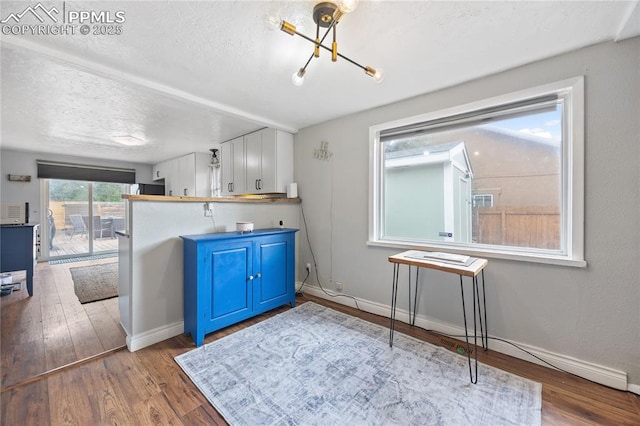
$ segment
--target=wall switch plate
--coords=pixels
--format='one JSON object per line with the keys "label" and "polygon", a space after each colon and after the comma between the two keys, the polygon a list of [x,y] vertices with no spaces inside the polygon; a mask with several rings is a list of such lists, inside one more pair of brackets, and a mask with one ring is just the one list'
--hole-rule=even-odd
{"label": "wall switch plate", "polygon": [[337,291],[343,291],[344,287],[344,284],[342,282],[336,281],[335,283],[335,287]]}
{"label": "wall switch plate", "polygon": [[204,216],[207,217],[212,217],[213,215],[213,203],[204,203]]}

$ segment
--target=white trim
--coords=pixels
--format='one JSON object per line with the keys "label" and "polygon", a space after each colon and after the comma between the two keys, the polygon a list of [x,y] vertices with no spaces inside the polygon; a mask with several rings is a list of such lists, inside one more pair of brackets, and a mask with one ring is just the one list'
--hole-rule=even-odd
{"label": "white trim", "polygon": [[493,250],[486,248],[472,248],[456,245],[454,250],[452,245],[440,244],[435,243],[425,244],[418,242],[409,242],[387,241],[381,240],[379,241],[367,241],[366,244],[373,247],[381,247],[405,250],[446,251],[454,251],[461,254],[492,259],[501,259],[563,266],[576,267],[582,268],[587,266],[587,262],[583,260],[579,260],[567,259],[565,256],[537,255],[529,253],[512,252]]}
{"label": "white trim", "polygon": [[640,385],[638,384],[628,384],[627,389],[630,392],[632,392],[638,395],[640,395]]}
{"label": "white trim", "polygon": [[[369,127],[370,147],[369,200],[369,232],[368,245],[405,248],[452,250],[481,256],[559,265],[585,267],[584,254],[584,76],[578,76],[569,79],[465,104],[428,113],[376,125]],[[380,226],[384,219],[382,206],[384,202],[380,131],[427,121],[446,116],[468,113],[492,106],[500,105],[552,94],[564,99],[564,116],[566,120],[564,140],[569,142],[563,144],[563,180],[562,184],[563,206],[562,229],[566,232],[562,248],[557,251],[531,249],[503,246],[486,246],[479,244],[461,244],[432,241],[413,241],[385,240]]]}
{"label": "white trim", "polygon": [[[627,384],[627,376],[625,372],[575,358],[567,355],[551,352],[544,349],[513,341],[512,343],[560,368],[576,375],[603,385],[622,390],[640,394],[640,385]],[[431,330],[450,335],[464,335],[464,328],[454,325],[430,319],[422,315],[416,315],[416,326],[425,329]],[[489,339],[489,349],[540,365],[550,367],[544,363],[507,343]],[[317,287],[309,284],[305,284],[303,291],[318,297],[351,307],[356,307],[353,299],[346,297],[329,297]],[[360,310],[389,318],[390,314],[390,306],[357,298]],[[396,309],[396,319],[405,323],[409,323],[409,315],[407,311],[402,309]]]}
{"label": "white trim", "polygon": [[135,335],[131,336],[127,334],[126,343],[129,351],[134,352],[138,350],[184,333],[184,320],[163,326]]}

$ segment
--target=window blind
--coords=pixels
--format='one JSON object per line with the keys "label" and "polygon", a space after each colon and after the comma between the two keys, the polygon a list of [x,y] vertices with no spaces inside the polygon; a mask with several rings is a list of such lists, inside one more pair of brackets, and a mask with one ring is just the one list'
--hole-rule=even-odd
{"label": "window blind", "polygon": [[131,184],[135,183],[135,169],[120,168],[79,164],[48,161],[46,160],[37,160],[37,170],[38,178],[43,178],[69,180]]}
{"label": "window blind", "polygon": [[513,116],[519,112],[526,113],[533,108],[538,108],[546,106],[552,108],[558,101],[558,94],[552,94],[484,108],[476,110],[433,119],[427,121],[389,129],[382,130],[380,133],[380,141],[383,142],[406,137],[418,136],[434,129],[440,129],[446,127],[455,127],[461,125],[468,125],[473,122],[487,122],[493,120],[498,119],[507,114]]}

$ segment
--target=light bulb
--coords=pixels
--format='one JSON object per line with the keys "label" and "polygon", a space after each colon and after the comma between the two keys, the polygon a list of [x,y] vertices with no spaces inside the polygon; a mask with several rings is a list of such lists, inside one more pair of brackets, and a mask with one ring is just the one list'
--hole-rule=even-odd
{"label": "light bulb", "polygon": [[299,86],[303,85],[304,81],[304,77],[305,71],[302,67],[299,71],[295,72],[292,76],[292,81],[294,85]]}
{"label": "light bulb", "polygon": [[376,69],[376,71],[372,77],[376,83],[381,83],[384,79],[385,76],[384,71],[383,69]]}
{"label": "light bulb", "polygon": [[273,14],[267,13],[264,17],[264,24],[266,29],[270,31],[273,31],[281,28],[282,20],[280,17]]}
{"label": "light bulb", "polygon": [[342,13],[350,13],[354,11],[357,7],[358,3],[358,0],[341,0],[338,5],[339,8]]}
{"label": "light bulb", "polygon": [[381,69],[375,69],[369,66],[363,68],[365,68],[365,73],[371,77],[373,78],[376,83],[381,83],[384,78],[384,71]]}

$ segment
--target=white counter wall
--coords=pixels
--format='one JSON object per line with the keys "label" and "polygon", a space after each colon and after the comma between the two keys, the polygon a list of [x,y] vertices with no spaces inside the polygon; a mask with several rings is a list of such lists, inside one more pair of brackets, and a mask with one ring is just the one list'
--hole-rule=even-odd
{"label": "white counter wall", "polygon": [[[121,317],[127,336],[128,349],[132,351],[183,333],[183,242],[178,236],[235,230],[235,221],[253,221],[256,229],[278,227],[280,219],[287,228],[299,228],[300,205],[295,203],[250,203],[214,203],[214,218],[204,216],[204,205],[199,202],[174,202],[128,201],[129,217],[129,238],[120,237],[120,244],[127,244],[130,257],[129,274],[129,287],[121,290],[120,301],[129,300],[121,308]],[[124,259],[120,258],[121,270],[127,270],[121,265]]]}
{"label": "white counter wall", "polygon": [[[613,386],[640,392],[640,167],[640,37],[617,43],[603,43],[447,89],[338,119],[301,130],[295,137],[295,175],[307,220],[313,249],[317,258],[321,282],[332,289],[336,281],[344,282],[344,291],[366,302],[360,304],[388,315],[392,272],[387,256],[403,250],[368,247],[369,151],[369,126],[434,111],[581,75],[585,75],[585,154],[585,254],[588,265],[585,269],[491,259],[486,272],[489,331],[491,335],[521,343],[559,365]],[[458,277],[424,271],[419,314],[425,324],[447,330],[459,330],[462,325]],[[326,140],[333,155],[328,161],[314,159],[314,152]],[[313,262],[306,240],[301,240],[300,263]],[[398,298],[399,309],[407,310],[406,274]],[[348,298],[338,298],[338,302],[351,304]],[[498,343],[491,341],[490,346],[504,350]]]}

